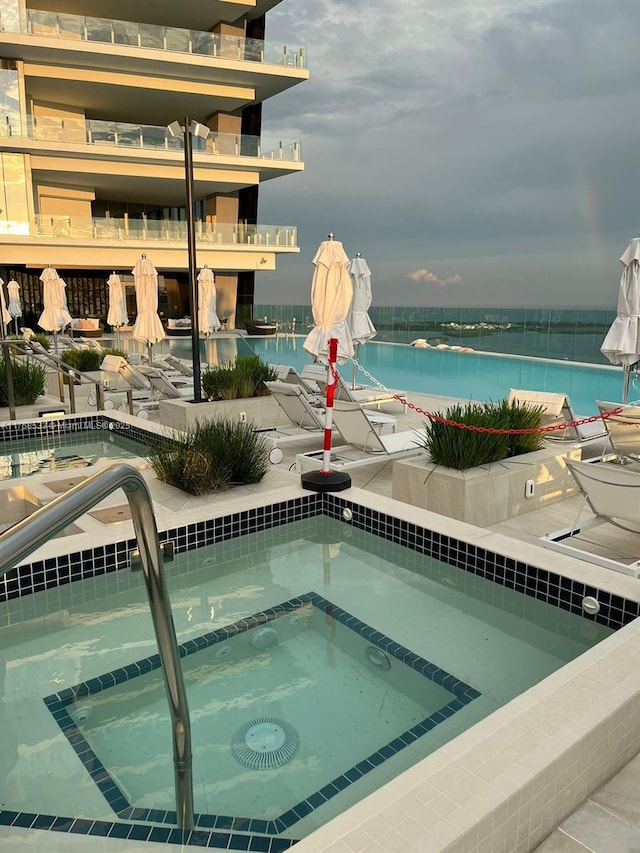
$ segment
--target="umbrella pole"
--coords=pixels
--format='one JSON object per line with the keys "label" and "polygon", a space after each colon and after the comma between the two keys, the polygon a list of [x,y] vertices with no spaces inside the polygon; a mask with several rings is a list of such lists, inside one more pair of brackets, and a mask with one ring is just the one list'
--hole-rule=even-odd
{"label": "umbrella pole", "polygon": [[57,356],[58,352],[58,351],[57,330],[53,329],[54,343],[54,352]]}
{"label": "umbrella pole", "polygon": [[357,386],[356,382],[357,374],[357,362],[358,350],[359,344],[354,342],[354,355],[352,375],[352,390],[356,390]]}
{"label": "umbrella pole", "polygon": [[632,366],[625,364],[623,367],[624,376],[623,377],[622,403],[627,405],[628,401],[630,379]]}
{"label": "umbrella pole", "polygon": [[148,354],[148,363],[151,365],[153,363],[152,356],[152,345],[149,341],[147,344]]}

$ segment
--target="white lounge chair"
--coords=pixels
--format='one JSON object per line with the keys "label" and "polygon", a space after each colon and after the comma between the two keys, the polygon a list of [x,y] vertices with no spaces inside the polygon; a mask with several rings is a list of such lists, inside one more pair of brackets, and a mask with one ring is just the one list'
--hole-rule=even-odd
{"label": "white lounge chair", "polygon": [[179,385],[173,383],[167,377],[162,375],[159,372],[155,374],[149,373],[147,378],[159,398],[174,399],[194,398],[194,393],[193,384]]}
{"label": "white lounge chair", "polygon": [[[570,527],[541,536],[542,545],[636,578],[640,573],[640,470],[634,470],[613,463],[576,461],[567,458],[566,463],[583,494],[584,498],[574,524]],[[594,528],[601,527],[606,534],[604,525],[608,525],[613,535],[599,540],[589,534]],[[579,522],[586,503],[595,517]],[[625,550],[625,533],[628,538],[627,546],[630,550]]]}
{"label": "white lounge chair", "polygon": [[[338,446],[332,449],[331,458],[331,468],[337,470],[344,470],[382,461],[387,461],[419,455],[425,452],[421,443],[424,438],[424,431],[419,429],[406,430],[386,435],[380,434],[359,404],[347,401],[335,401],[333,409],[333,424],[347,444]],[[297,454],[296,466],[300,473],[320,467],[322,460],[322,453]]]}
{"label": "white lounge chair", "polygon": [[[520,389],[509,389],[508,402],[516,402],[544,409],[543,426],[560,425],[566,423],[571,423],[580,419],[576,414],[568,396],[560,393],[533,391]],[[546,439],[564,441],[589,441],[606,438],[607,432],[601,420],[593,423],[584,423],[579,425],[551,431],[545,434]]]}
{"label": "white lounge chair", "polygon": [[269,367],[277,373],[277,381],[301,386],[308,396],[318,396],[322,394],[322,389],[315,380],[304,378],[292,365],[269,364]]}
{"label": "white lounge chair", "polygon": [[[382,403],[400,402],[397,397],[406,398],[407,392],[398,390],[375,386],[359,386],[355,389],[351,389],[338,372],[338,383],[335,393],[335,399],[349,401],[357,403],[361,406],[374,405],[379,408]],[[304,367],[300,375],[303,380],[316,382],[325,395],[328,379],[326,366],[319,364],[312,364]],[[407,404],[401,403],[406,414]]]}
{"label": "white lounge chair", "polygon": [[[609,415],[603,420],[613,450],[622,462],[626,460],[640,461],[640,406],[636,405],[622,404],[600,401],[595,402],[601,414]],[[616,409],[623,409],[619,414],[609,414]]]}
{"label": "white lounge chair", "polygon": [[[277,381],[264,382],[274,399],[295,427],[301,430],[323,432],[325,428],[325,408],[314,404],[305,394],[301,386],[289,383]],[[398,418],[375,411],[363,410],[365,415],[371,424],[380,428],[389,425],[394,433]]]}
{"label": "white lounge chair", "polygon": [[192,366],[187,364],[187,363],[176,357],[171,355],[164,355],[164,362],[176,371],[182,375],[192,377],[193,375],[193,370]]}

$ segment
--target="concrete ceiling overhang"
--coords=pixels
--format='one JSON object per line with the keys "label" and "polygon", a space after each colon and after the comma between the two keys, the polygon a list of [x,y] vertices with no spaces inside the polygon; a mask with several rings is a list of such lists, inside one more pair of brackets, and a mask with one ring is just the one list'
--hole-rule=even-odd
{"label": "concrete ceiling overhang", "polygon": [[282,0],[253,0],[253,2],[238,2],[234,0],[184,0],[168,3],[161,0],[136,0],[135,5],[128,0],[60,0],[37,0],[37,9],[69,14],[111,18],[118,20],[132,20],[143,23],[147,23],[206,31],[220,22],[234,23],[243,19],[250,20],[260,17],[280,3]]}

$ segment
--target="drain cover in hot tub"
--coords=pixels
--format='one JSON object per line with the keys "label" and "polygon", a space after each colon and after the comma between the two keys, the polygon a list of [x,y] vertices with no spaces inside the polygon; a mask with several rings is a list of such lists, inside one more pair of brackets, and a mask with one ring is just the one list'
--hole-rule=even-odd
{"label": "drain cover in hot tub", "polygon": [[232,754],[237,761],[244,766],[251,769],[273,769],[287,764],[295,755],[299,746],[299,738],[295,729],[287,722],[278,718],[268,717],[261,717],[243,724],[234,734],[231,741]]}

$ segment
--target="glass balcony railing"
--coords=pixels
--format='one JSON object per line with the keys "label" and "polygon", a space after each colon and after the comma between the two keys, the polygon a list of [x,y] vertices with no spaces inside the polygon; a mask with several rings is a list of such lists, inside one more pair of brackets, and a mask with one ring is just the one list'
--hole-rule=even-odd
{"label": "glass balcony railing", "polygon": [[[150,150],[183,151],[183,140],[172,136],[165,127],[86,119],[29,116],[25,124],[15,115],[0,116],[0,138],[26,138],[42,142],[96,145],[108,145],[130,149],[135,148]],[[300,162],[301,148],[299,140],[287,140],[267,139],[262,137],[211,132],[207,139],[193,136],[193,151],[212,155],[225,156],[256,157],[262,159]]]}
{"label": "glass balcony railing", "polygon": [[[154,220],[143,217],[137,218],[86,218],[57,215],[35,215],[35,237],[63,241],[117,241],[144,244],[152,242],[180,243],[186,246],[187,236],[186,221]],[[213,247],[217,246],[224,247],[238,245],[277,249],[282,248],[296,248],[297,230],[294,226],[278,226],[219,223],[197,220],[195,224],[196,240],[199,245]]]}
{"label": "glass balcony railing", "polygon": [[[26,32],[33,35],[83,42],[95,42],[203,56],[214,58],[246,61],[304,69],[306,65],[306,49],[230,35],[87,16],[83,16],[31,9],[26,10]],[[11,29],[20,32],[17,19]]]}

